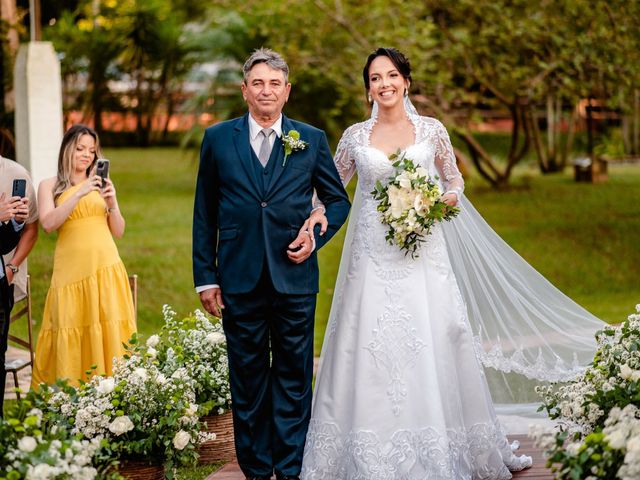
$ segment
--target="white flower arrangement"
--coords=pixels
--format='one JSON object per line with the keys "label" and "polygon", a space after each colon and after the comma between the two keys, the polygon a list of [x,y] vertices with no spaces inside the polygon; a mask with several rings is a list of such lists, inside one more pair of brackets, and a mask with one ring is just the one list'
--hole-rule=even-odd
{"label": "white flower arrangement", "polygon": [[54,386],[44,386],[38,391],[30,391],[26,400],[17,403],[18,413],[7,421],[0,420],[0,480],[43,479],[68,478],[110,480],[122,478],[109,467],[115,461],[141,457],[164,462],[166,472],[171,477],[174,465],[192,462],[196,457],[196,446],[215,439],[215,434],[202,431],[200,417],[213,409],[221,414],[231,406],[225,336],[219,323],[213,323],[201,312],[177,321],[175,313],[166,305],[163,310],[166,323],[160,334],[151,336],[142,346],[135,335],[130,341],[129,353],[122,358],[114,360],[112,377],[97,376],[75,388],[63,380]]}
{"label": "white flower arrangement", "polygon": [[559,421],[559,430],[553,433],[533,432],[538,443],[546,451],[558,479],[572,479],[576,478],[632,480],[640,477],[640,305],[636,305],[636,314],[631,314],[623,325],[607,327],[596,334],[598,348],[591,366],[576,380],[567,384],[537,387],[537,391],[543,398],[543,406],[551,418]]}
{"label": "white flower arrangement", "polygon": [[64,392],[51,393],[47,401],[48,413],[78,438],[90,440],[103,437],[103,453],[117,459],[135,458],[141,455],[145,458],[153,458],[164,461],[165,468],[168,472],[174,465],[192,462],[196,457],[195,448],[201,440],[211,440],[200,435],[201,431],[192,383],[179,376],[166,377],[149,357],[137,354],[137,340],[135,336],[131,341],[134,346],[130,354],[119,360],[114,360],[114,377],[94,376],[89,382],[82,384],[77,388],[67,387]]}
{"label": "white flower arrangement", "polygon": [[89,440],[79,440],[69,435],[67,430],[58,428],[45,418],[42,410],[33,407],[25,413],[32,403],[29,398],[19,403],[9,411],[6,420],[0,419],[0,479],[15,480],[59,480],[66,479],[89,480],[112,480],[121,479],[120,475],[109,470],[113,460],[101,456],[100,452],[103,438],[99,436]]}
{"label": "white flower arrangement", "polygon": [[[159,369],[166,377],[182,379],[194,388],[196,402],[200,407],[200,416],[209,413],[222,414],[229,410],[231,405],[231,397],[229,381],[229,370],[226,349],[226,338],[220,323],[212,321],[198,309],[192,315],[179,319],[170,306],[166,305],[163,308],[164,325],[159,335],[154,335],[147,340],[146,354],[153,358]],[[150,347],[153,351],[149,352]]]}
{"label": "white flower arrangement", "polygon": [[392,154],[389,158],[395,168],[395,175],[388,180],[386,185],[378,181],[375,188],[371,193],[378,202],[377,210],[381,213],[380,222],[389,227],[385,238],[389,243],[396,245],[414,258],[418,256],[417,251],[436,222],[452,220],[459,212],[459,208],[448,205],[441,201],[442,194],[437,183],[429,177],[428,171],[424,168],[416,165],[403,153]]}

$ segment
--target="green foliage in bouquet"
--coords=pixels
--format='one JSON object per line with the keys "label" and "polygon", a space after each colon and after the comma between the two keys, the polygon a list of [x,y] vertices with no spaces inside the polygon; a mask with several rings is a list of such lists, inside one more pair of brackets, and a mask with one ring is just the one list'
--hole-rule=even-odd
{"label": "green foliage in bouquet", "polygon": [[198,310],[194,314],[178,320],[176,313],[167,304],[163,308],[164,324],[159,335],[152,335],[146,342],[145,354],[154,360],[158,369],[167,376],[179,376],[189,382],[195,393],[195,402],[200,406],[199,415],[211,413],[220,415],[231,408],[231,397],[229,381],[229,371],[226,347],[226,339],[221,324],[210,320],[205,314]]}
{"label": "green foliage in bouquet", "polygon": [[534,435],[549,457],[549,463],[557,473],[557,479],[611,479],[630,480],[640,478],[640,304],[632,315],[621,325],[604,328],[596,334],[598,348],[593,362],[581,376],[570,383],[537,387],[537,391],[543,398],[542,408],[559,423],[559,431],[554,433],[535,431]]}
{"label": "green foliage in bouquet", "polygon": [[459,208],[450,206],[441,201],[442,193],[437,182],[438,177],[431,178],[427,170],[421,166],[416,166],[412,160],[406,157],[404,152],[398,152],[389,157],[395,170],[394,176],[390,177],[385,185],[379,180],[371,194],[378,203],[377,209],[381,214],[381,222],[389,227],[385,238],[389,244],[396,245],[414,258],[418,256],[417,251],[427,235],[431,234],[431,229],[436,222],[452,220],[460,212]]}

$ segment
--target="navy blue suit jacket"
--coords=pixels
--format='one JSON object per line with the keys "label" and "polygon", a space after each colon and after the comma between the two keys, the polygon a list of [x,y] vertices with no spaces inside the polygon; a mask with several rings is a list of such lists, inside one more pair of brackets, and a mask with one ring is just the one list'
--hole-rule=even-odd
{"label": "navy blue suit jacket", "polygon": [[17,246],[21,232],[16,232],[14,228],[13,224],[10,220],[7,224],[0,222],[0,266],[4,274],[4,275],[0,280],[0,303],[6,314],[10,311],[13,305],[13,296],[9,285],[8,285],[4,263],[2,256],[8,253]]}
{"label": "navy blue suit jacket", "polygon": [[[325,133],[309,125],[283,117],[282,130],[284,134],[295,128],[300,134],[300,139],[308,143],[306,149],[292,152],[283,167],[284,151],[281,139],[277,138],[273,147],[271,168],[275,168],[266,189],[258,176],[249,136],[248,113],[244,116],[209,127],[205,132],[200,154],[200,162],[195,195],[193,230],[193,268],[195,285],[219,284],[223,292],[229,294],[248,293],[256,286],[266,264],[274,287],[278,292],[286,294],[312,294],[318,292],[318,269],[316,252],[335,234],[347,218],[350,204],[334,164]],[[322,237],[316,234],[316,249],[307,260],[297,265],[290,261],[286,254],[288,246],[296,237],[300,228],[310,214],[314,189],[325,207],[329,228]]]}

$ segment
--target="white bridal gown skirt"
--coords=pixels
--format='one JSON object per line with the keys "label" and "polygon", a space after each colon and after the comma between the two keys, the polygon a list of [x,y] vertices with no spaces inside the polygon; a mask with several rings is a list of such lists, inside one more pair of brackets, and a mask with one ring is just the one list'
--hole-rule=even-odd
{"label": "white bridal gown skirt", "polygon": [[373,207],[368,209],[365,201],[355,230],[347,272],[337,286],[315,386],[313,410],[304,456],[302,476],[305,480],[318,479],[343,480],[509,479],[510,471],[530,465],[530,459],[514,455],[497,420],[483,371],[474,352],[473,337],[461,296],[449,260],[441,228],[438,224],[421,248],[417,259],[406,256],[396,247],[386,244],[383,228]]}

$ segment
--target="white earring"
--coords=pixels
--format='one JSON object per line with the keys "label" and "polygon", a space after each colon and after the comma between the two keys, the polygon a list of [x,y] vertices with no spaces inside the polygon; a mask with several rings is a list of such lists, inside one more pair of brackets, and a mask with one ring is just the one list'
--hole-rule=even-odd
{"label": "white earring", "polygon": [[369,93],[368,95],[368,102],[371,104],[373,102],[372,97]]}

